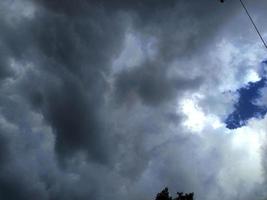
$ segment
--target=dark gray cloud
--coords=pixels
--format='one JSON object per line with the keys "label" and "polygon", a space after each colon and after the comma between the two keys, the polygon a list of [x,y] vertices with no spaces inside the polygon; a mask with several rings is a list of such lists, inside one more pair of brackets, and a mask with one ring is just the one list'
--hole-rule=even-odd
{"label": "dark gray cloud", "polygon": [[[99,114],[103,103],[103,96],[107,86],[102,76],[108,69],[108,64],[113,54],[120,50],[120,41],[123,37],[122,32],[123,28],[119,21],[116,23],[116,16],[107,17],[103,9],[97,9],[93,4],[88,6],[86,18],[84,17],[68,15],[65,11],[61,14],[56,10],[53,9],[49,10],[39,7],[34,20],[25,23],[29,28],[25,33],[25,37],[32,36],[31,45],[24,46],[20,45],[24,50],[25,62],[30,61],[34,68],[21,82],[20,91],[25,91],[24,95],[33,106],[33,107],[44,115],[45,119],[53,128],[56,135],[56,151],[64,157],[65,154],[82,150],[86,150],[88,154],[96,159],[105,160],[103,153],[99,147],[102,146],[101,139],[102,126]],[[59,8],[68,10],[68,2]],[[51,6],[56,9],[56,5]],[[34,55],[34,59],[29,58]],[[72,8],[76,7],[72,4]]]}
{"label": "dark gray cloud", "polygon": [[115,85],[116,89],[115,93],[116,93],[118,99],[123,102],[127,102],[127,99],[137,96],[146,104],[156,106],[163,102],[167,102],[175,98],[179,92],[179,90],[185,90],[194,89],[198,87],[201,83],[201,78],[198,77],[191,80],[183,77],[172,78],[168,78],[167,73],[166,67],[162,66],[158,63],[144,63],[144,66],[139,66],[131,70],[125,70],[117,75]]}
{"label": "dark gray cloud", "polygon": [[[212,199],[226,191],[218,182],[217,176],[224,168],[229,158],[235,161],[236,155],[226,159],[223,154],[228,152],[229,140],[223,136],[217,137],[209,130],[204,138],[195,135],[183,126],[185,114],[180,111],[177,104],[185,96],[202,89],[211,78],[207,74],[210,70],[210,66],[198,65],[190,65],[190,61],[199,56],[206,56],[204,52],[220,37],[220,27],[224,25],[236,11],[236,3],[222,5],[215,1],[166,1],[156,0],[137,1],[57,0],[52,1],[40,0],[6,0],[0,3],[0,80],[0,199],[33,199],[54,200],[65,199],[69,200],[98,199],[143,199],[152,198],[165,184],[179,190],[194,190],[200,199]],[[142,62],[132,66],[125,66],[120,70],[114,70],[114,62],[124,50],[125,41],[130,31],[140,39],[140,48],[145,50],[147,41],[151,38],[155,41],[153,56],[143,55]],[[209,75],[216,76],[216,70]],[[224,199],[232,199],[230,194]],[[211,190],[205,193],[205,188]]]}
{"label": "dark gray cloud", "polygon": [[0,147],[1,145],[0,149],[1,147],[0,151],[1,149],[0,153],[1,151],[0,156],[0,163],[3,164],[6,162],[8,158],[7,159],[8,154],[8,150],[7,148],[8,144],[6,143],[8,143],[5,137],[1,135],[0,136]]}

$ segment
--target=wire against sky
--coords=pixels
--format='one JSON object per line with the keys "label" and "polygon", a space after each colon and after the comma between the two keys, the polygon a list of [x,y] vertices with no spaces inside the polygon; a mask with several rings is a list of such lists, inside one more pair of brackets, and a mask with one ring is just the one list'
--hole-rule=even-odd
{"label": "wire against sky", "polygon": [[246,6],[242,0],[239,0],[245,11],[253,25],[258,34],[260,38],[263,43],[263,44],[265,47],[266,49],[267,47],[267,45],[262,36],[255,23],[254,22],[254,21],[249,13],[247,8],[246,7]]}

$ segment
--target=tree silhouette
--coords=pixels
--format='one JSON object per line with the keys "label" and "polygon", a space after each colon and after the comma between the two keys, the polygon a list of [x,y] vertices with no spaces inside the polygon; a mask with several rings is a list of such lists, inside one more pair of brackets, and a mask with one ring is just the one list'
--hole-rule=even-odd
{"label": "tree silhouette", "polygon": [[166,187],[159,193],[158,193],[155,200],[193,200],[194,198],[194,193],[185,193],[185,194],[182,192],[177,192],[176,195],[177,193],[177,197],[173,198],[170,195],[169,197],[169,192],[167,187]]}

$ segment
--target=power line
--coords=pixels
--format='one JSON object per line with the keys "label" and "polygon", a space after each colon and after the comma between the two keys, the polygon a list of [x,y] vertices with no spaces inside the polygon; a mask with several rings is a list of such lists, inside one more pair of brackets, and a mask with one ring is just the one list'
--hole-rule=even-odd
{"label": "power line", "polygon": [[267,45],[262,36],[256,25],[253,20],[250,14],[249,13],[248,8],[247,10],[246,6],[242,0],[239,0],[245,11],[253,25],[258,34],[260,38],[263,43],[263,44],[265,47],[266,49],[267,47]]}

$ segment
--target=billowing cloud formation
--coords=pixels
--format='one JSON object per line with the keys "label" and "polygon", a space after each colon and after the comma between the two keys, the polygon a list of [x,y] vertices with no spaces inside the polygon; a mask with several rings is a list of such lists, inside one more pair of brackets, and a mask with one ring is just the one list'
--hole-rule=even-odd
{"label": "billowing cloud formation", "polygon": [[[167,184],[171,191],[194,191],[198,199],[208,200],[225,199],[261,199],[266,197],[266,168],[263,148],[266,135],[266,118],[249,120],[246,127],[231,131],[225,128],[221,121],[233,110],[234,102],[239,98],[226,92],[236,90],[249,82],[258,81],[257,67],[266,54],[252,31],[243,31],[249,24],[238,4],[234,2],[221,4],[217,1],[172,0],[168,1],[153,0],[135,1],[56,0],[52,1],[38,0],[5,0],[0,3],[0,91],[0,199],[38,199],[42,200],[105,199],[150,199]],[[265,15],[266,2],[260,0],[258,6],[253,7],[261,17]]]}

